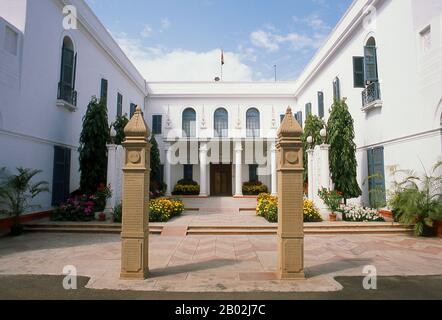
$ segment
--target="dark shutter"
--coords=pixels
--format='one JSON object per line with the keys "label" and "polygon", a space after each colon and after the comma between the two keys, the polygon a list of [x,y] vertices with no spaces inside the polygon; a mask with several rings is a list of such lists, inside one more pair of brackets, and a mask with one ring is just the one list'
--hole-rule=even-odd
{"label": "dark shutter", "polygon": [[333,88],[334,100],[336,100],[340,101],[341,99],[340,84],[340,80],[339,78],[335,78],[335,80],[333,82]]}
{"label": "dark shutter", "polygon": [[130,105],[130,118],[132,118],[136,110],[136,105],[132,103]]}
{"label": "dark shutter", "polygon": [[281,114],[283,115],[280,115],[280,122],[282,123],[285,117],[285,114]]}
{"label": "dark shutter", "polygon": [[377,50],[375,46],[365,46],[364,48],[365,74],[365,80],[368,82],[378,82],[378,78],[377,57]]}
{"label": "dark shutter", "polygon": [[384,156],[384,147],[377,147],[379,148],[369,149],[367,152],[368,171],[369,191],[370,203],[372,207],[377,207],[384,206],[386,203],[385,173]]}
{"label": "dark shutter", "polygon": [[77,62],[77,53],[75,53],[73,68],[73,76],[72,85],[72,89],[75,89],[76,76]]}
{"label": "dark shutter", "polygon": [[108,88],[108,80],[104,79],[101,79],[101,95],[100,93],[101,101],[102,101],[106,104],[107,104]]}
{"label": "dark shutter", "polygon": [[162,132],[162,116],[160,115],[153,115],[152,118],[152,133],[155,134],[161,134]]}
{"label": "dark shutter", "polygon": [[118,92],[117,99],[117,116],[122,116],[123,102],[123,96],[119,93]]}
{"label": "dark shutter", "polygon": [[365,88],[365,82],[364,61],[364,57],[353,57],[353,67],[354,83],[354,87],[357,88]]}
{"label": "dark shutter", "polygon": [[318,115],[320,118],[324,118],[325,114],[324,105],[324,96],[323,92],[318,92]]}
{"label": "dark shutter", "polygon": [[193,181],[193,165],[184,165],[184,172],[183,177],[184,175],[184,180],[189,181]]}
{"label": "dark shutter", "polygon": [[163,183],[164,183],[164,165],[160,165],[159,175],[158,180],[158,182]]}
{"label": "dark shutter", "polygon": [[307,117],[309,115],[312,114],[312,105],[311,103],[307,103],[305,106],[305,111]]}
{"label": "dark shutter", "polygon": [[70,168],[71,150],[66,148],[59,147],[55,146],[54,149],[53,179],[52,190],[52,205],[56,206],[64,202],[68,199],[70,192]]}
{"label": "dark shutter", "polygon": [[303,125],[303,116],[302,111],[300,111],[295,114],[295,119],[296,119],[302,128]]}
{"label": "dark shutter", "polygon": [[257,182],[258,180],[258,176],[257,172],[258,168],[258,165],[249,165],[249,182]]}

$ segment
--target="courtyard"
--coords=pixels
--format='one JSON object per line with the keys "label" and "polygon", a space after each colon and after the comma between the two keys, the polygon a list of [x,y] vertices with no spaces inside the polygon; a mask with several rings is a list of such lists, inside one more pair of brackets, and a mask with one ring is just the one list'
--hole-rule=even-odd
{"label": "courtyard", "polygon": [[[417,238],[405,235],[352,235],[320,236],[308,235],[305,239],[305,268],[307,279],[299,281],[278,281],[275,276],[276,256],[276,236],[151,236],[149,248],[150,268],[149,279],[142,281],[127,281],[119,280],[121,249],[121,240],[118,235],[45,233],[31,233],[15,238],[3,237],[0,242],[0,281],[5,281],[5,276],[40,276],[31,279],[41,279],[41,276],[60,276],[46,281],[57,290],[62,289],[63,268],[68,265],[74,266],[80,278],[79,283],[84,285],[86,289],[130,291],[132,296],[136,296],[136,292],[153,293],[157,295],[163,293],[198,293],[222,294],[231,293],[256,294],[257,298],[264,293],[285,294],[289,299],[291,293],[319,293],[338,294],[346,288],[335,278],[351,277],[353,285],[362,290],[363,268],[368,265],[376,266],[378,277],[395,277],[396,285],[390,285],[390,289],[400,286],[399,276],[412,282],[412,276],[438,276],[442,274],[442,241],[436,238],[432,239]],[[359,279],[359,284],[353,279]],[[46,293],[41,293],[43,299]]]}

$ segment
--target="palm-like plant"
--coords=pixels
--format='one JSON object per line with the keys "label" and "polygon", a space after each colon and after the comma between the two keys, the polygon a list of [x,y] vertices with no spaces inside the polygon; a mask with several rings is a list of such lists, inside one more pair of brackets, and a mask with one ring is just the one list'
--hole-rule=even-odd
{"label": "palm-like plant", "polygon": [[0,169],[0,206],[4,207],[10,215],[14,217],[14,223],[11,229],[11,232],[14,236],[22,233],[22,227],[20,223],[20,215],[27,211],[27,210],[39,206],[31,205],[31,200],[43,192],[49,192],[48,183],[44,181],[33,183],[32,179],[43,171],[39,170],[35,170],[23,168],[17,168],[17,174],[13,175],[7,173],[5,168]]}
{"label": "palm-like plant", "polygon": [[399,182],[395,182],[396,189],[390,200],[390,204],[396,214],[396,218],[402,223],[415,226],[415,234],[418,236],[426,235],[426,230],[434,230],[434,221],[442,221],[442,175],[438,173],[442,166],[442,161],[436,164],[429,173],[425,170],[424,174],[420,178],[414,171],[400,170],[393,170],[394,175],[400,174],[406,177]]}

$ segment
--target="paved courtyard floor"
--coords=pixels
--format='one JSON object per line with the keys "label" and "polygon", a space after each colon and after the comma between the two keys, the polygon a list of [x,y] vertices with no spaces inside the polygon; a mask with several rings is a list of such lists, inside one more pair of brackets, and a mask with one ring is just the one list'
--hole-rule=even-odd
{"label": "paved courtyard floor", "polygon": [[76,234],[55,234],[33,233],[16,238],[0,237],[0,275],[60,275],[65,265],[75,265],[80,276],[91,277],[85,288],[166,292],[318,292],[340,291],[342,287],[334,278],[338,276],[362,276],[362,271],[365,265],[375,265],[380,276],[442,275],[442,239],[426,239],[395,235],[376,236],[360,235],[330,236],[307,236],[305,240],[305,263],[307,279],[300,281],[278,281],[274,274],[276,263],[276,236],[198,236],[176,237],[150,236],[150,279],[143,281],[119,281],[120,259],[120,237],[116,235]]}

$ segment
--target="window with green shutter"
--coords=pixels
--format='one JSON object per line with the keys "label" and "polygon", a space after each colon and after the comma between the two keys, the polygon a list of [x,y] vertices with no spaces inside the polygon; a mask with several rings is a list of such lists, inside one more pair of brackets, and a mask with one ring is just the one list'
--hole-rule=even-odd
{"label": "window with green shutter", "polygon": [[305,106],[305,111],[307,117],[309,115],[312,114],[312,103],[307,103]]}
{"label": "window with green shutter", "polygon": [[153,115],[152,118],[152,133],[155,134],[161,134],[162,132],[162,116],[160,115]]}
{"label": "window with green shutter", "polygon": [[376,148],[367,150],[368,173],[369,195],[370,201],[370,205],[375,208],[381,207],[386,204],[385,172],[384,159],[384,147],[378,147]]}
{"label": "window with green shutter", "polygon": [[117,96],[117,115],[118,117],[122,116],[123,104],[123,98],[122,94],[118,93]]}
{"label": "window with green shutter", "polygon": [[63,147],[55,146],[54,149],[53,175],[52,194],[52,205],[57,206],[64,202],[68,199],[70,192],[70,179],[71,157],[71,150]]}
{"label": "window with green shutter", "polygon": [[320,118],[324,118],[325,114],[324,105],[324,96],[323,92],[318,92],[318,115]]}
{"label": "window with green shutter", "polygon": [[295,118],[302,128],[303,126],[303,115],[302,111],[300,111],[295,114]]}
{"label": "window with green shutter", "polygon": [[365,88],[365,82],[364,61],[364,57],[353,57],[353,66],[354,86],[356,88]]}
{"label": "window with green shutter", "polygon": [[249,182],[257,182],[258,180],[258,165],[249,165]]}
{"label": "window with green shutter", "polygon": [[136,104],[131,103],[130,106],[130,118],[132,118],[136,110]]}
{"label": "window with green shutter", "polygon": [[108,90],[108,80],[104,79],[101,79],[101,90],[100,95],[101,101],[102,101],[106,104],[107,104]]}
{"label": "window with green shutter", "polygon": [[333,92],[334,100],[336,100],[340,101],[341,99],[340,78],[336,77],[333,82]]}
{"label": "window with green shutter", "polygon": [[378,82],[378,77],[377,56],[377,50],[375,45],[368,45],[364,47],[364,51],[365,71],[365,80],[368,82]]}

